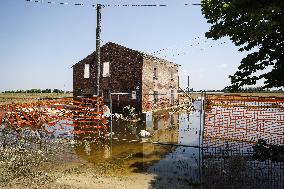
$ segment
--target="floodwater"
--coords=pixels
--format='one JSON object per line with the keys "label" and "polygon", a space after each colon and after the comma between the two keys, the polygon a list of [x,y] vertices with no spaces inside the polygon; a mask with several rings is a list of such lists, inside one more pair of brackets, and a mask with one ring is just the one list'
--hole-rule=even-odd
{"label": "floodwater", "polygon": [[[147,173],[157,175],[157,180],[152,185],[156,188],[168,186],[166,188],[185,188],[200,183],[200,160],[201,148],[199,148],[201,139],[200,115],[200,101],[196,101],[195,105],[196,111],[188,113],[183,112],[177,113],[168,111],[160,113],[146,113],[146,120],[142,123],[129,123],[122,121],[113,122],[113,135],[106,140],[100,143],[96,142],[92,143],[84,142],[75,147],[76,154],[80,157],[94,164],[105,162],[115,165],[109,167],[111,171],[117,174],[127,175],[133,173]],[[147,137],[143,138],[139,136],[140,130],[146,130],[151,133],[151,137]]]}
{"label": "floodwater", "polygon": [[[71,164],[79,160],[84,161],[98,168],[99,173],[115,177],[126,176],[137,174],[150,175],[154,175],[148,183],[147,188],[284,188],[284,167],[283,162],[272,162],[271,160],[261,161],[256,160],[251,157],[252,148],[253,144],[242,141],[237,142],[226,139],[218,139],[218,145],[221,141],[223,147],[211,145],[216,143],[215,139],[203,137],[204,133],[209,133],[207,129],[203,134],[203,124],[205,117],[201,110],[201,101],[194,101],[195,110],[191,112],[179,111],[181,112],[167,111],[156,113],[147,113],[144,121],[136,122],[128,122],[120,120],[113,121],[112,128],[108,127],[106,132],[100,132],[92,137],[78,134],[72,134],[75,127],[69,126],[61,126],[60,123],[52,127],[47,126],[46,130],[51,133],[47,135],[48,140],[54,140],[61,138],[72,143],[63,157],[59,158],[62,164]],[[241,147],[236,153],[230,153],[233,148],[235,150],[236,143],[239,146],[246,146],[247,151],[243,152]],[[151,137],[140,137],[141,130],[145,130],[150,133]],[[17,137],[11,136],[12,140],[16,140]],[[124,188],[133,188],[130,186],[125,186]],[[72,154],[72,159],[67,157]],[[56,152],[56,146],[52,150]],[[88,188],[88,184],[86,186],[82,188]],[[80,169],[84,169],[83,165]],[[92,188],[98,188],[94,186]]]}
{"label": "floodwater", "polygon": [[[102,131],[91,136],[82,134],[74,134],[74,127],[62,123],[67,121],[61,121],[53,126],[46,125],[44,130],[47,134],[42,139],[46,141],[56,141],[47,147],[48,151],[52,151],[59,156],[64,157],[57,157],[55,165],[66,164],[72,164],[80,159],[83,162],[87,162],[95,167],[99,167],[101,174],[112,175],[115,177],[120,176],[127,176],[135,174],[154,175],[148,184],[149,187],[156,188],[187,188],[192,185],[199,185],[201,176],[200,167],[201,149],[199,149],[201,136],[200,117],[200,102],[196,101],[195,105],[196,111],[188,113],[184,112],[165,111],[158,113],[147,113],[145,120],[137,122],[130,122],[119,120],[113,121],[111,129],[110,122],[107,131]],[[10,139],[3,142],[8,144],[11,141],[10,145],[15,145],[20,135],[30,138],[37,135],[35,132],[27,129],[19,133],[15,131],[5,137]],[[146,130],[150,133],[151,137],[140,137],[141,130]],[[38,144],[24,144],[20,148],[35,148]],[[72,144],[66,147],[65,153],[61,152],[60,144],[64,145],[71,142]],[[64,142],[57,143],[58,139]],[[111,130],[114,132],[110,135]],[[2,132],[4,128],[2,125]]]}

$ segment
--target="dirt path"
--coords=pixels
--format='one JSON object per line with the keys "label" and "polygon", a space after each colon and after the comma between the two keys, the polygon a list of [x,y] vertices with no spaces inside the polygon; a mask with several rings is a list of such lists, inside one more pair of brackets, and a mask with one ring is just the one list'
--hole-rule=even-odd
{"label": "dirt path", "polygon": [[71,174],[57,179],[53,185],[57,186],[60,188],[65,188],[65,187],[69,188],[84,189],[90,188],[111,189],[145,189],[150,188],[150,184],[151,180],[155,177],[153,175],[143,174],[135,174],[127,176],[114,177],[108,176],[110,177],[103,177],[97,176],[90,174],[82,174],[78,175],[74,174]]}
{"label": "dirt path", "polygon": [[134,173],[118,174],[115,172],[106,171],[105,167],[100,165],[96,166],[81,159],[74,159],[70,158],[69,161],[53,162],[52,163],[48,162],[41,165],[41,173],[33,177],[23,176],[13,180],[6,185],[0,185],[0,189],[26,189],[35,188],[70,189],[90,189],[94,188],[105,189],[133,189],[131,188],[140,189],[144,189],[151,188],[151,181],[155,179],[155,175],[151,174],[143,173]]}

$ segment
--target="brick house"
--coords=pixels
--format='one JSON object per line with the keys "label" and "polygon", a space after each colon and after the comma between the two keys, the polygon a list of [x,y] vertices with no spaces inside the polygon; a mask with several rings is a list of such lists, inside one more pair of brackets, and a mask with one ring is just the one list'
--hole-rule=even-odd
{"label": "brick house", "polygon": [[[177,92],[179,83],[178,68],[179,65],[141,52],[124,47],[115,43],[109,42],[101,47],[101,62],[100,93],[105,99],[110,99],[110,94],[112,92],[113,108],[118,110],[128,105],[135,107],[138,112],[143,112],[151,110],[155,108],[160,108],[170,106],[176,104],[178,97]],[[71,67],[73,68],[73,91],[74,97],[81,96],[91,96],[96,93],[96,67],[95,63],[96,51],[91,54]],[[126,93],[124,94],[116,94],[118,93]]]}

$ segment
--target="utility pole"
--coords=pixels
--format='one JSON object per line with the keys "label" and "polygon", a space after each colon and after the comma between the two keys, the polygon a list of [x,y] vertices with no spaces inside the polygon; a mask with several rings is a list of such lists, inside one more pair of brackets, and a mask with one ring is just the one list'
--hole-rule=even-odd
{"label": "utility pole", "polygon": [[96,89],[97,87],[96,95],[99,96],[100,94],[100,41],[101,25],[101,10],[102,6],[101,4],[97,4],[97,20],[96,37],[96,55],[97,71],[97,78]]}
{"label": "utility pole", "polygon": [[189,95],[189,74],[188,76],[188,80],[187,91]]}

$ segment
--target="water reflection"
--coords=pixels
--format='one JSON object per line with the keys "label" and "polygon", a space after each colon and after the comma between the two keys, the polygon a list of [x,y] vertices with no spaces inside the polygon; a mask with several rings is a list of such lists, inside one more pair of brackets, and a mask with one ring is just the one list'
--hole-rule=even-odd
{"label": "water reflection", "polygon": [[201,132],[202,128],[200,122],[200,111],[201,105],[200,101],[195,101],[194,105],[195,111],[189,113],[183,112],[176,113],[169,111],[157,113],[152,114],[151,112],[146,115],[146,129],[152,131],[153,135],[151,139],[154,142],[165,143],[178,144],[188,146],[200,146],[201,136]]}
{"label": "water reflection", "polygon": [[[181,112],[177,113],[169,111],[147,114],[145,122],[140,122],[135,124],[131,124],[121,121],[113,122],[113,138],[108,138],[87,144],[83,143],[76,147],[76,153],[80,156],[92,163],[101,165],[102,163],[106,166],[104,170],[116,174],[149,173],[156,175],[156,177],[151,183],[152,188],[188,188],[192,187],[219,188],[225,188],[231,184],[236,188],[281,188],[283,185],[283,172],[284,168],[283,163],[268,161],[260,162],[252,159],[250,151],[243,148],[245,146],[251,149],[252,145],[241,141],[236,141],[220,140],[222,146],[215,145],[209,146],[214,140],[207,138],[202,139],[202,127],[203,115],[200,110],[201,105],[200,101],[195,101],[195,111],[190,113]],[[151,138],[143,138],[139,137],[139,131],[146,130],[151,133]],[[203,143],[205,148],[200,148]]]}
{"label": "water reflection", "polygon": [[65,123],[67,123],[71,124],[72,123],[71,121],[63,120],[59,120],[57,124],[50,126],[47,124],[46,124],[43,126],[46,134],[48,135],[50,139],[59,138],[73,139],[74,137],[74,133],[73,135],[74,130],[74,126],[69,126],[69,125]]}
{"label": "water reflection", "polygon": [[[145,172],[157,175],[157,178],[151,184],[155,187],[169,186],[169,188],[175,188],[178,186],[187,186],[193,183],[200,183],[201,167],[201,148],[196,148],[200,143],[200,113],[198,109],[201,104],[197,102],[195,107],[197,110],[191,113],[179,112],[179,113],[168,111],[153,113],[148,113],[144,122],[140,122],[133,124],[123,121],[114,121],[112,130],[114,134],[105,138],[98,139],[91,141],[86,140],[75,147],[76,154],[97,166],[104,164],[106,167],[105,171],[117,174],[130,174],[140,172]],[[151,133],[151,137],[147,138],[143,138],[138,135],[141,130],[146,130]]]}

